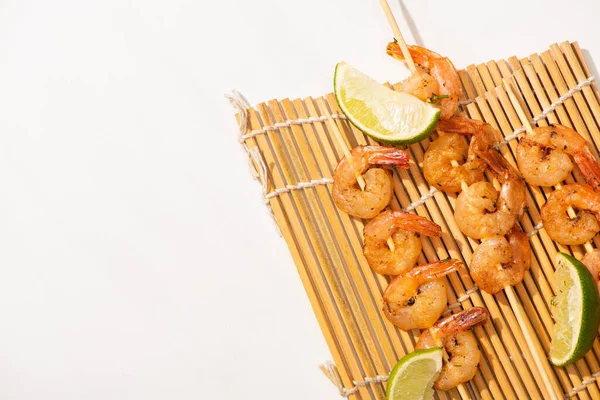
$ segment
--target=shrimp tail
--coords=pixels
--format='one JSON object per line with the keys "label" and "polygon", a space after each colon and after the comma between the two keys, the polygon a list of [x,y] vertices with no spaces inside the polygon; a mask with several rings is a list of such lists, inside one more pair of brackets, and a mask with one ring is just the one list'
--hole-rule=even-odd
{"label": "shrimp tail", "polygon": [[[419,46],[409,45],[407,47],[412,58],[415,64],[422,68],[427,69],[431,68],[432,59],[437,58],[442,58],[439,54]],[[400,61],[405,61],[405,58],[400,47],[399,42],[395,41],[388,43],[386,50],[387,54],[396,59]]]}
{"label": "shrimp tail", "polygon": [[488,166],[493,174],[503,183],[511,179],[521,179],[520,175],[516,169],[511,165],[507,161],[497,150],[491,148],[486,151],[482,151],[477,153],[477,154]]}
{"label": "shrimp tail", "polygon": [[473,135],[477,133],[485,124],[483,122],[467,118],[465,117],[455,116],[451,118],[446,120],[440,120],[437,125],[436,129],[445,132],[452,133],[456,133],[464,136],[469,135]]}
{"label": "shrimp tail", "polygon": [[424,217],[417,215],[408,213],[401,211],[393,211],[397,226],[406,231],[416,232],[428,236],[440,236],[442,230],[440,226]]}
{"label": "shrimp tail", "polygon": [[447,336],[458,332],[467,330],[478,325],[485,323],[489,315],[488,311],[482,307],[474,307],[462,311],[440,320],[433,326],[442,336]]}
{"label": "shrimp tail", "polygon": [[398,168],[405,169],[409,169],[409,161],[410,157],[407,151],[391,147],[377,146],[369,146],[368,153],[369,151],[368,159],[367,159],[370,164],[387,165],[394,165]]}
{"label": "shrimp tail", "polygon": [[573,157],[576,163],[579,167],[586,180],[589,185],[596,189],[600,186],[600,166],[596,160],[594,156],[586,145],[576,152]]}
{"label": "shrimp tail", "polygon": [[398,42],[394,41],[387,44],[386,53],[391,56],[391,57],[401,61],[404,61],[404,56],[398,43]]}
{"label": "shrimp tail", "polygon": [[526,234],[523,232],[518,224],[516,224],[509,233],[508,236],[508,241],[512,251],[512,263],[515,264],[521,263],[527,266],[526,268],[529,269],[531,262],[531,249],[529,244],[529,240]]}
{"label": "shrimp tail", "polygon": [[417,278],[421,283],[423,283],[439,279],[449,274],[454,271],[463,264],[458,260],[454,259],[450,259],[450,260],[434,262],[435,263],[426,264],[418,266],[409,271],[407,274]]}

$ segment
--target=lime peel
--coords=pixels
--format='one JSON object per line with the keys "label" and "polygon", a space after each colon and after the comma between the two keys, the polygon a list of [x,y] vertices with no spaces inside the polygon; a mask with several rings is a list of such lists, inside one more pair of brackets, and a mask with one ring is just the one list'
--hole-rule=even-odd
{"label": "lime peel", "polygon": [[563,366],[571,364],[586,354],[591,348],[596,337],[598,328],[600,324],[600,297],[597,286],[590,272],[580,261],[565,253],[558,253],[556,260],[556,270],[555,275],[558,291],[555,302],[556,306],[554,333],[550,348],[550,360],[554,366]]}

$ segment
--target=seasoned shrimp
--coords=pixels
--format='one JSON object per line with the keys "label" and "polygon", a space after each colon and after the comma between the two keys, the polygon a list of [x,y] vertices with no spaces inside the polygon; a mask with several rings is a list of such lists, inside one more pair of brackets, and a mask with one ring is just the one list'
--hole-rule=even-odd
{"label": "seasoned shrimp", "polygon": [[[372,168],[372,165],[392,165],[405,169],[409,168],[409,154],[405,151],[391,147],[377,146],[358,146],[351,150],[351,162],[344,157],[335,169],[332,196],[337,206],[346,213],[359,218],[372,218],[379,214],[390,203],[393,193],[391,172],[383,168]],[[358,186],[357,177],[362,175],[366,185],[363,190]]]}
{"label": "seasoned shrimp", "polygon": [[469,269],[473,279],[481,289],[491,294],[497,293],[507,286],[512,286],[522,281],[526,272],[530,268],[531,262],[531,251],[527,237],[516,224],[506,236],[493,236],[488,238],[484,238],[479,246],[474,252]]}
{"label": "seasoned shrimp", "polygon": [[588,253],[582,258],[581,262],[585,265],[592,275],[600,291],[600,249],[595,249]]}
{"label": "seasoned shrimp", "polygon": [[384,304],[383,311],[387,318],[395,325],[404,330],[430,328],[446,308],[447,302],[446,287],[442,277],[456,270],[462,263],[457,260],[447,260],[419,266],[412,269],[392,280],[384,292]]}
{"label": "seasoned shrimp", "polygon": [[[440,119],[449,119],[456,113],[458,106],[458,100],[462,90],[462,86],[457,72],[453,64],[449,59],[423,47],[415,46],[408,46],[409,51],[414,63],[425,71],[412,76],[402,83],[402,88],[406,91],[422,99],[432,99],[433,95],[443,96],[439,102],[441,109]],[[390,42],[387,47],[387,53],[394,58],[401,60],[405,60],[398,42]]]}
{"label": "seasoned shrimp", "polygon": [[[423,173],[426,180],[439,190],[448,193],[461,192],[463,182],[469,185],[482,180],[486,165],[477,154],[490,148],[492,143],[485,128],[486,124],[479,121],[461,117],[454,117],[448,120],[439,122],[437,128],[440,136],[430,144],[424,156],[423,167]],[[472,135],[471,143],[467,145],[466,140],[460,136]],[[454,160],[459,165],[452,165]]]}
{"label": "seasoned shrimp", "polygon": [[415,349],[426,349],[436,347],[442,347],[445,353],[444,361],[441,373],[435,382],[434,387],[441,390],[449,390],[461,384],[470,380],[475,376],[481,356],[475,336],[469,329],[485,322],[489,314],[483,307],[474,307],[438,320],[433,327],[422,334],[417,342]]}
{"label": "seasoned shrimp", "polygon": [[[600,214],[600,194],[595,191],[588,185],[577,183],[574,183],[563,186],[560,190],[553,191],[549,196],[546,203],[541,208],[540,213],[543,224],[546,231],[552,240],[564,245],[573,245],[582,244],[588,241],[594,237],[600,229],[598,218]],[[577,214],[576,218],[571,218],[568,214],[569,207],[573,208]]]}
{"label": "seasoned shrimp", "polygon": [[477,239],[494,236],[502,236],[508,233],[523,213],[526,203],[526,185],[513,167],[495,150],[491,150],[479,154],[484,160],[493,173],[503,185],[499,193],[490,182],[476,182],[461,192],[457,199],[454,215],[459,229],[466,235],[472,238]]}
{"label": "seasoned shrimp", "polygon": [[533,134],[521,139],[517,147],[517,159],[520,171],[527,182],[540,186],[554,186],[567,178],[573,168],[572,157],[582,172],[588,183],[594,188],[600,186],[600,167],[589,148],[586,140],[575,131],[562,125],[556,125],[535,128]]}
{"label": "seasoned shrimp", "polygon": [[[364,246],[363,251],[368,263],[375,272],[386,275],[397,275],[415,265],[422,248],[421,241],[417,235],[421,234],[429,236],[441,236],[441,227],[435,223],[423,217],[405,212],[388,210],[381,213],[364,226]],[[390,250],[386,240],[391,237],[395,245],[394,251]]]}
{"label": "seasoned shrimp", "polygon": [[423,101],[429,101],[440,93],[438,82],[430,75],[424,72],[418,71],[402,81],[399,85],[399,91],[409,93]]}

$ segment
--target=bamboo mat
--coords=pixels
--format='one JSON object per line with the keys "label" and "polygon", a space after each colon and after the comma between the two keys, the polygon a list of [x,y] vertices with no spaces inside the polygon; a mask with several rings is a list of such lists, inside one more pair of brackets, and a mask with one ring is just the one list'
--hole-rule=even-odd
{"label": "bamboo mat", "polygon": [[[333,380],[338,380],[340,394],[355,399],[384,399],[386,376],[400,358],[413,350],[420,331],[403,332],[387,321],[381,312],[383,291],[390,279],[372,272],[362,253],[363,221],[352,218],[337,209],[331,197],[331,177],[344,152],[329,133],[315,98],[274,100],[247,109],[242,99],[237,100],[242,143],[263,186],[265,201],[289,248],[335,363],[324,367]],[[523,230],[529,233],[533,257],[531,269],[514,289],[526,315],[525,328],[534,338],[533,346],[529,346],[512,304],[504,291],[492,296],[476,288],[466,269],[447,277],[449,313],[476,306],[484,306],[492,316],[486,324],[473,329],[483,355],[475,379],[449,392],[437,391],[439,399],[541,399],[577,397],[584,399],[600,399],[600,343],[596,339],[593,349],[582,359],[567,368],[552,367],[547,360],[553,322],[550,303],[555,294],[554,259],[558,250],[580,257],[585,253],[582,246],[565,247],[553,243],[540,224],[539,210],[552,189],[529,186],[528,209],[521,222]],[[487,121],[510,139],[499,150],[515,166],[515,134],[522,132],[522,125],[502,85],[502,78],[514,76],[517,92],[530,118],[538,117],[540,125],[557,122],[572,127],[589,140],[597,153],[600,142],[600,98],[577,43],[552,44],[549,50],[521,59],[515,57],[467,67],[459,72],[466,96],[463,109],[469,117]],[[395,195],[390,208],[411,210],[438,223],[443,229],[442,237],[422,237],[423,249],[419,264],[450,257],[461,259],[468,265],[478,242],[467,238],[459,231],[453,217],[456,196],[437,192],[424,179],[420,167],[429,139],[410,146],[411,169],[394,171]],[[327,94],[324,99],[351,147],[375,142],[350,125],[342,115],[332,94]],[[583,181],[579,170],[568,181]],[[593,244],[598,247],[600,239],[596,237]]]}

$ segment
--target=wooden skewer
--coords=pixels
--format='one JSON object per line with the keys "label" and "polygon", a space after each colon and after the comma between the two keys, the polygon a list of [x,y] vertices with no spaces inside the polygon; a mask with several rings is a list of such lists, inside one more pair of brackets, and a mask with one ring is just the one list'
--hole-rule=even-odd
{"label": "wooden skewer", "polygon": [[[518,322],[521,327],[526,340],[530,348],[534,348],[533,336],[530,331],[531,328],[524,317],[525,312],[518,300],[512,286],[508,285],[504,289]],[[544,362],[536,350],[531,352],[534,358],[542,376],[542,379],[549,393],[556,398],[554,394],[555,392],[547,372],[544,367]],[[495,178],[492,183],[496,189],[499,190],[500,184]],[[461,184],[462,191],[466,190],[468,186],[466,182],[462,181]],[[451,163],[454,167],[459,165],[457,161],[453,160]],[[500,271],[504,268],[499,264],[495,267]]]}
{"label": "wooden skewer", "polygon": [[[525,312],[518,300],[512,286],[508,285],[504,289],[518,322],[522,329],[524,335],[529,347],[533,349],[533,339],[529,329],[524,328],[526,327],[530,328],[524,317]],[[548,375],[543,366],[543,361],[537,351],[531,351],[532,354],[537,364],[548,392],[550,393],[553,399],[557,399]],[[494,178],[493,183],[497,190],[499,190],[500,183]],[[462,191],[466,190],[468,186],[466,182],[462,181],[461,184]],[[495,265],[499,271],[503,270],[502,264]],[[451,165],[457,166],[459,162],[453,160]]]}
{"label": "wooden skewer", "polygon": [[[347,161],[352,168],[352,157],[349,150],[347,145],[339,128],[333,119],[326,106],[323,99],[318,99],[319,105],[326,117],[331,131],[333,132],[333,135],[338,142],[338,145],[343,149],[344,155]],[[357,182],[362,190],[364,191],[366,184],[363,177],[359,174],[357,177]],[[395,245],[391,237],[387,238],[387,243],[391,251],[395,251]]]}
{"label": "wooden skewer", "polygon": [[[512,88],[511,82],[503,78],[504,87],[514,108],[526,131],[530,135],[534,134],[533,129],[521,105]],[[519,312],[514,312],[520,324],[525,323],[522,313],[522,307],[516,296],[511,286],[510,290],[506,290],[507,296],[512,307],[519,310]],[[544,368],[540,368],[545,385],[550,383],[546,381],[549,379]],[[569,206],[568,213],[571,218],[575,218],[577,213]],[[589,242],[585,244],[586,251],[590,251],[593,250],[593,246]],[[525,337],[531,347],[533,343],[529,343],[531,339],[529,332],[525,332]],[[540,363],[538,352],[531,352],[536,359],[536,363]],[[561,187],[560,183],[555,186],[559,191]],[[548,391],[554,395],[554,391]]]}
{"label": "wooden skewer", "polygon": [[[391,9],[388,4],[387,0],[380,0],[380,3],[397,41],[398,41],[407,65],[412,74],[417,73],[417,69],[415,64],[409,51],[405,41],[395,18]],[[393,241],[391,237],[387,239],[387,244],[391,251],[395,251],[395,246]]]}
{"label": "wooden skewer", "polygon": [[380,0],[380,3],[396,38],[401,49],[406,62],[409,69],[413,74],[417,72],[417,69],[411,56],[405,41],[398,25],[395,19],[391,9],[388,4],[387,0]]}
{"label": "wooden skewer", "polygon": [[[338,141],[338,145],[342,148],[345,157],[350,166],[353,167],[351,154],[341,132],[339,128],[333,119],[326,106],[323,99],[318,99],[319,105],[326,117],[329,124],[329,128],[333,133],[334,138]],[[364,190],[366,184],[362,176],[358,174],[357,181],[361,189]]]}

